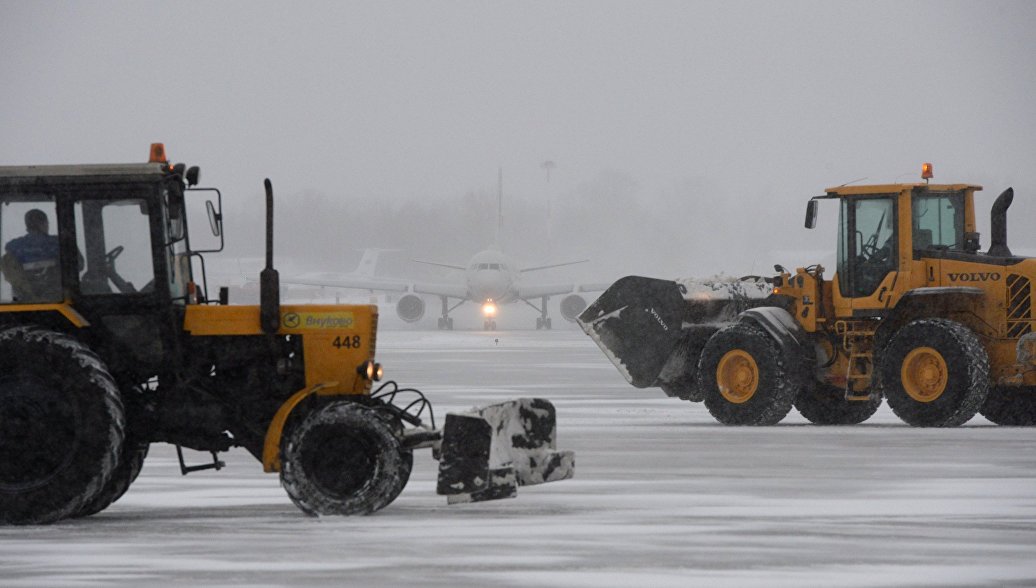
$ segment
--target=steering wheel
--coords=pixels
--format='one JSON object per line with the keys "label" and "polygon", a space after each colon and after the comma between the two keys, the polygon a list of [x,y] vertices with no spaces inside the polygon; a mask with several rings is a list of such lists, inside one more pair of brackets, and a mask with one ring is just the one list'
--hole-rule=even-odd
{"label": "steering wheel", "polygon": [[120,245],[105,254],[105,269],[108,277],[120,292],[125,293],[132,293],[137,292],[133,285],[122,278],[115,269],[114,262],[124,250],[124,247]]}
{"label": "steering wheel", "polygon": [[119,257],[124,250],[124,246],[121,245],[114,248],[105,255],[105,263],[110,266],[112,265],[115,260]]}

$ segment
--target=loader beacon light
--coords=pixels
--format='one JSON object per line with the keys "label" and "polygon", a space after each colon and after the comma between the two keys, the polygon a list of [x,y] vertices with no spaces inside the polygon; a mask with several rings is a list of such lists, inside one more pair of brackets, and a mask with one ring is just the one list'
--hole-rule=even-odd
{"label": "loader beacon light", "polygon": [[380,381],[383,376],[383,369],[381,365],[371,360],[366,360],[357,367],[357,371],[358,375],[365,379],[373,381]]}
{"label": "loader beacon light", "polygon": [[921,175],[922,179],[927,180],[933,178],[933,168],[931,163],[922,163],[922,171]]}
{"label": "loader beacon light", "polygon": [[491,299],[483,304],[482,309],[484,316],[489,317],[493,317],[496,315],[497,309],[496,305]]}

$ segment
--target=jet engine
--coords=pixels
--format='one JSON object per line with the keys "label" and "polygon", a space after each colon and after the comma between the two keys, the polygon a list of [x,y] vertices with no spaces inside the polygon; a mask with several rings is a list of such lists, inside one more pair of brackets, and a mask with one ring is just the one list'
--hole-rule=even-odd
{"label": "jet engine", "polygon": [[587,303],[584,298],[576,294],[571,294],[564,297],[560,303],[560,312],[565,320],[572,322],[587,308]]}
{"label": "jet engine", "polygon": [[423,299],[416,295],[412,294],[406,294],[399,299],[396,306],[397,313],[400,318],[406,322],[411,323],[419,321],[424,316],[425,310],[425,303]]}

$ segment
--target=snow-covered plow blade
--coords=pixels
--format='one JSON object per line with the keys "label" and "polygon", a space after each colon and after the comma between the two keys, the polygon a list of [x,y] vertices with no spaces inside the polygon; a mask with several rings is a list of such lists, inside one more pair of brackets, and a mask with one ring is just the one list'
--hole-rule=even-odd
{"label": "snow-covered plow blade", "polygon": [[447,496],[449,503],[472,502],[517,496],[517,486],[538,484],[572,478],[574,471],[574,453],[555,449],[556,415],[554,406],[546,399],[516,399],[463,413],[449,413],[446,418],[439,459],[440,463],[437,492]]}
{"label": "snow-covered plow blade", "polygon": [[741,311],[762,305],[771,292],[771,287],[762,278],[750,277],[745,278],[717,277],[706,279],[663,280],[637,276],[627,276],[617,281],[579,315],[577,322],[588,336],[592,338],[628,381],[636,387],[660,386],[667,394],[691,400],[700,400],[695,382],[699,355],[709,337],[722,326],[734,320]]}

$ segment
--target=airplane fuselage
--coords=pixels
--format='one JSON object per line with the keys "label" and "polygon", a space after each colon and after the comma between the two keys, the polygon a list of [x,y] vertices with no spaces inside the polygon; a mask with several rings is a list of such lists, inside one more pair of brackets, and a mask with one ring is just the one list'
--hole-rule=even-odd
{"label": "airplane fuselage", "polygon": [[488,249],[478,253],[471,258],[465,270],[465,277],[469,300],[483,304],[490,301],[500,304],[517,301],[518,297],[518,283],[519,269],[511,259],[500,251],[492,249]]}

